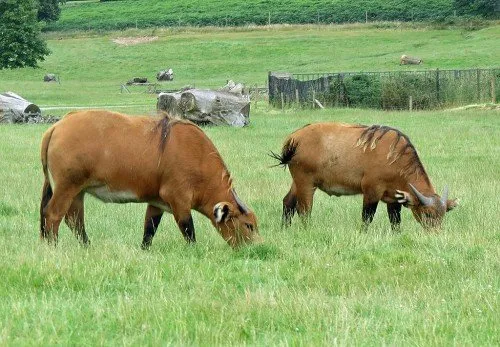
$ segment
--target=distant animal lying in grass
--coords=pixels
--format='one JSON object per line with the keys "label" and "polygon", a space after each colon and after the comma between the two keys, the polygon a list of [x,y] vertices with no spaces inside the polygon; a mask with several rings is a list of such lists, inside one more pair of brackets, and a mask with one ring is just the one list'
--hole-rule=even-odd
{"label": "distant animal lying in grass", "polygon": [[365,230],[372,221],[380,200],[386,203],[389,219],[393,229],[399,229],[401,218],[400,214],[402,206],[410,208],[416,220],[426,228],[441,226],[445,213],[457,206],[456,200],[448,200],[448,188],[445,188],[441,197],[436,193],[414,147],[407,136],[395,129],[385,126],[374,125],[370,126],[335,123],[318,123],[303,127],[288,136],[284,143],[281,154],[270,153],[279,161],[279,165],[288,166],[293,180],[290,190],[283,200],[283,209],[282,222],[284,226],[289,226],[296,210],[302,216],[309,216],[312,207],[314,191],[318,188],[328,194],[337,196],[363,194],[362,220]]}
{"label": "distant animal lying in grass", "polygon": [[189,242],[195,242],[195,231],[191,214],[193,209],[208,217],[227,243],[233,247],[259,240],[256,216],[238,197],[232,185],[232,179],[217,149],[199,127],[187,121],[176,120],[166,116],[160,119],[151,117],[130,117],[117,113],[105,111],[82,111],[69,114],[46,131],[42,139],[41,156],[45,179],[40,210],[40,237],[50,242],[57,241],[60,222],[63,218],[83,244],[88,244],[84,223],[84,195],[88,193],[103,201],[120,203],[137,202],[147,203],[142,248],[150,246],[164,211],[172,213],[185,239]]}
{"label": "distant animal lying in grass", "polygon": [[400,59],[400,65],[409,65],[407,64],[420,65],[423,61],[423,60],[417,57],[408,56],[406,55],[402,55]]}

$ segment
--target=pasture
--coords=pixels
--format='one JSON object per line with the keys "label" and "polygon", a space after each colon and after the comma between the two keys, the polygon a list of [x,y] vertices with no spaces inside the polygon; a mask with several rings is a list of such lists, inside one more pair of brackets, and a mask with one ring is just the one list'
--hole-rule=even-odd
{"label": "pasture", "polygon": [[[62,226],[57,249],[40,243],[38,239],[38,209],[43,178],[39,158],[40,137],[48,125],[0,125],[0,152],[2,192],[0,204],[0,345],[104,344],[109,345],[354,345],[498,345],[500,341],[498,318],[500,311],[500,227],[498,223],[500,184],[500,123],[498,110],[477,109],[424,112],[386,112],[348,109],[312,110],[275,110],[260,102],[251,112],[251,126],[239,130],[225,127],[204,129],[221,153],[234,178],[239,195],[256,212],[264,244],[232,251],[203,216],[194,214],[198,244],[187,246],[170,215],[165,216],[149,251],[140,250],[145,205],[133,204],[104,204],[91,197],[86,197],[86,223],[92,247],[82,249],[66,226]],[[375,65],[380,69],[395,68],[392,56],[398,57],[409,44],[432,56],[428,67],[490,66],[497,63],[499,26],[495,26],[463,36],[459,31],[411,30],[371,30],[367,28],[297,27],[267,30],[162,31],[152,44],[120,47],[111,42],[112,37],[146,34],[142,32],[113,33],[100,36],[50,34],[49,46],[53,52],[38,70],[0,71],[0,85],[42,105],[65,107],[45,111],[60,116],[73,106],[130,106],[116,109],[132,113],[152,114],[155,97],[146,93],[120,94],[118,84],[135,75],[153,76],[157,69],[172,65],[179,78],[166,87],[178,87],[196,82],[197,86],[218,87],[228,78],[262,86],[267,70],[363,70]],[[306,227],[295,218],[290,229],[280,229],[281,201],[292,181],[287,171],[269,166],[276,164],[267,154],[279,150],[285,136],[303,124],[327,120],[391,125],[410,136],[437,191],[449,184],[451,198],[459,197],[461,205],[446,216],[441,233],[424,232],[407,210],[403,208],[401,233],[392,233],[384,205],[380,207],[367,233],[361,233],[361,196],[334,198],[317,191],[310,224]],[[61,74],[61,84],[44,85],[40,78],[47,71]],[[325,50],[335,44],[335,53]]]}

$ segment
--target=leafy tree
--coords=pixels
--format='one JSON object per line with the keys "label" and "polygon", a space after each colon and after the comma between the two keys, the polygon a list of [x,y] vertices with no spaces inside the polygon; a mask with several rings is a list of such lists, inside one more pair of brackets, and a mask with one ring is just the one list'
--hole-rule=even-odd
{"label": "leafy tree", "polygon": [[37,14],[38,4],[36,0],[0,0],[0,69],[9,68],[37,67],[40,60],[44,61],[44,57],[50,53],[45,43],[42,39],[40,26],[37,20]]}
{"label": "leafy tree", "polygon": [[66,2],[63,0],[39,0],[38,20],[47,22],[56,21],[59,19],[60,14],[61,10],[58,4]]}
{"label": "leafy tree", "polygon": [[487,18],[493,18],[498,15],[499,8],[498,7],[498,0],[454,0],[453,4],[455,9],[459,15],[476,15],[481,16]]}

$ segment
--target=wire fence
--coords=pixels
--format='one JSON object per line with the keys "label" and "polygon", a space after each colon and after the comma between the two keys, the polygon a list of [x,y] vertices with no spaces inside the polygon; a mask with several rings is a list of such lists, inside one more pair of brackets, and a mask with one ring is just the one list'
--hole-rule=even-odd
{"label": "wire fence", "polygon": [[477,103],[486,103],[500,101],[500,68],[487,69],[442,70],[375,72],[345,72],[304,74],[268,72],[268,84],[269,102],[274,106],[283,108],[292,106],[311,107],[349,107],[391,109],[407,109],[414,110],[433,109]]}

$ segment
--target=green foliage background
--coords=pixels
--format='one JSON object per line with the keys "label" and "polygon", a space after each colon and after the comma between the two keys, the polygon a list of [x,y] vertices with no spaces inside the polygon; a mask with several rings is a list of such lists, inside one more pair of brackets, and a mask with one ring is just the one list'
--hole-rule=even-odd
{"label": "green foliage background", "polygon": [[263,0],[243,1],[235,0],[219,1],[215,0],[197,1],[130,0],[98,2],[69,2],[64,6],[60,21],[47,26],[47,30],[113,30],[133,27],[186,26],[233,26],[277,24],[336,23],[375,21],[418,21],[438,19],[453,15],[453,4],[451,0],[409,0],[404,2],[395,0],[366,0],[360,1],[338,0]]}
{"label": "green foliage background", "polygon": [[2,0],[0,3],[0,70],[4,68],[11,68],[34,67],[38,66],[38,61],[43,60],[46,55],[50,52],[47,47],[40,34],[40,26],[37,20],[37,3],[33,0]]}

